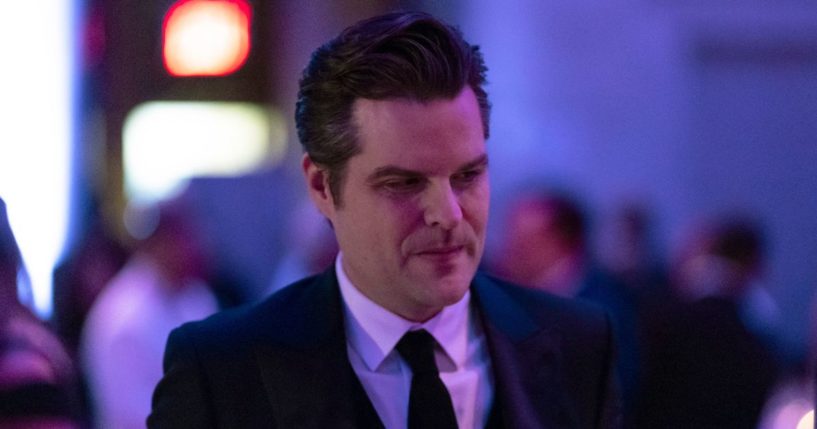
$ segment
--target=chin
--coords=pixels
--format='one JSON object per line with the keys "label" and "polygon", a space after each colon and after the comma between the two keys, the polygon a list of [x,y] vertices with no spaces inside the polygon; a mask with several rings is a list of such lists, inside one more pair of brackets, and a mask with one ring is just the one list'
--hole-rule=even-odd
{"label": "chin", "polygon": [[414,274],[413,276],[415,285],[425,285],[436,294],[442,297],[450,297],[456,295],[458,300],[467,291],[476,272],[476,265],[468,261],[459,260],[461,261],[428,264],[426,260],[418,260],[413,267]]}
{"label": "chin", "polygon": [[460,301],[469,289],[470,285],[470,277],[467,281],[463,278],[459,278],[431,279],[427,278],[413,282],[414,285],[424,285],[419,287],[414,287],[414,297],[417,303],[422,303],[421,306],[427,309],[436,309],[435,313],[427,314],[425,318],[430,317],[442,308],[450,306]]}
{"label": "chin", "polygon": [[469,288],[474,275],[474,273],[461,273],[461,274],[449,277],[441,280],[438,285],[441,296],[445,298],[449,305],[459,301]]}

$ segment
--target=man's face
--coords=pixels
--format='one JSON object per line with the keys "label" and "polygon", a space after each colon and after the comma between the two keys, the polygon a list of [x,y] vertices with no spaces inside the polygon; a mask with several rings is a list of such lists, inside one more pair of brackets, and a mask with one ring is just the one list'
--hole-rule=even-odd
{"label": "man's face", "polygon": [[327,184],[325,172],[305,157],[304,166],[312,198],[332,223],[343,255],[343,268],[351,280],[367,297],[400,316],[415,321],[427,320],[443,308],[458,301],[468,289],[483,252],[489,201],[486,148],[478,105],[472,90],[466,87],[456,98],[425,103],[404,99],[373,100],[361,99],[355,102],[353,117],[356,124],[361,152],[348,161],[341,191],[342,205],[336,206]]}
{"label": "man's face", "polygon": [[564,258],[569,251],[564,244],[556,225],[553,211],[535,197],[522,196],[510,206],[510,212],[505,224],[503,240],[503,247],[499,254],[501,259],[499,268],[505,278],[517,283],[530,286],[535,286],[542,282],[545,275]]}

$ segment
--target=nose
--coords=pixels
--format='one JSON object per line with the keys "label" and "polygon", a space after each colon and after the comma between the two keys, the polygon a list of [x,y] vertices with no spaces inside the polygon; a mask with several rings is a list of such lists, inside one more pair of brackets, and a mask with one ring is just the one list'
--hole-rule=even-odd
{"label": "nose", "polygon": [[432,186],[428,191],[424,212],[425,222],[428,226],[440,227],[446,230],[452,229],[462,220],[463,216],[462,208],[460,204],[459,197],[450,184],[447,182],[438,186]]}

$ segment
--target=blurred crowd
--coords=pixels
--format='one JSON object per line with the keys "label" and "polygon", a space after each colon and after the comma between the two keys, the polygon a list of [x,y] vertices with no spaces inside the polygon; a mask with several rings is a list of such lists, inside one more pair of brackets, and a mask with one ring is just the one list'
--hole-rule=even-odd
{"label": "blurred crowd", "polygon": [[[780,311],[763,276],[768,253],[763,225],[746,214],[732,213],[710,219],[688,233],[678,249],[658,250],[653,236],[655,223],[646,207],[623,203],[611,217],[594,225],[590,210],[574,194],[545,187],[517,192],[503,218],[500,244],[489,254],[485,269],[500,277],[561,295],[594,302],[608,310],[618,333],[618,365],[626,428],[754,428],[773,429],[813,427],[814,379],[814,356],[799,356],[781,341]],[[817,323],[809,328],[817,333]]]}
{"label": "blurred crowd", "polygon": [[[572,193],[545,187],[525,189],[514,194],[503,215],[496,245],[487,252],[482,268],[492,275],[564,296],[590,301],[608,310],[617,333],[618,365],[626,428],[794,428],[813,411],[815,355],[794,356],[780,344],[779,309],[763,280],[767,251],[763,225],[750,218],[733,216],[710,219],[686,237],[680,249],[659,249],[653,237],[655,222],[646,207],[626,203],[606,219],[593,219],[593,211]],[[144,428],[153,388],[161,377],[164,342],[171,329],[188,320],[201,319],[221,309],[257,300],[241,289],[240,273],[223,273],[215,268],[213,243],[201,227],[196,210],[182,197],[145,211],[140,222],[144,237],[127,245],[120,243],[98,217],[54,272],[54,313],[51,320],[42,321],[17,299],[25,268],[0,199],[0,428]],[[333,262],[337,247],[327,222],[308,204],[293,210],[286,243],[273,243],[288,249],[269,281],[268,294],[297,278],[320,271]],[[817,353],[817,310],[810,331],[816,334],[810,350]]]}

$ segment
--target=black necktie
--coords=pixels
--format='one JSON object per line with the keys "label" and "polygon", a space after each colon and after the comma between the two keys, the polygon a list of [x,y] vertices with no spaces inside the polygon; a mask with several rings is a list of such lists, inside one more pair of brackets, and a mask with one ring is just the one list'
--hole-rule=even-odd
{"label": "black necktie", "polygon": [[449,393],[439,376],[434,356],[434,346],[436,342],[432,336],[425,330],[407,332],[396,345],[396,349],[411,368],[413,374],[412,378],[409,403],[408,424],[408,429],[457,429],[457,423]]}

